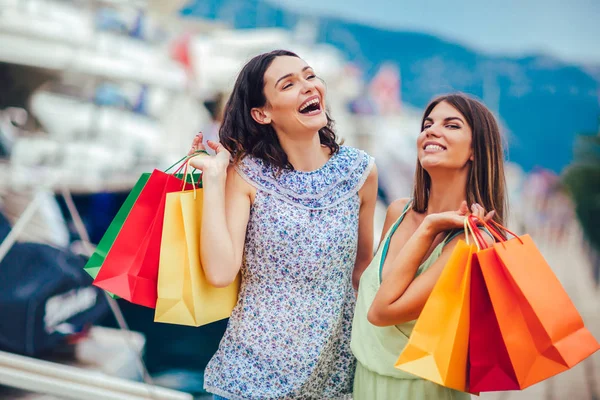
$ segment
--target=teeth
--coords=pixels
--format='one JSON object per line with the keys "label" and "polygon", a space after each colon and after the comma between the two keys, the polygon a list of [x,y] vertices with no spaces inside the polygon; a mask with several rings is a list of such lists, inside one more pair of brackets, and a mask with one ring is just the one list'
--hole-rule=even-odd
{"label": "teeth", "polygon": [[318,98],[317,98],[305,103],[300,109],[300,111],[304,110],[306,108],[311,105],[315,104],[319,104],[320,102]]}
{"label": "teeth", "polygon": [[443,150],[445,149],[441,146],[432,144],[430,144],[425,147],[425,150]]}

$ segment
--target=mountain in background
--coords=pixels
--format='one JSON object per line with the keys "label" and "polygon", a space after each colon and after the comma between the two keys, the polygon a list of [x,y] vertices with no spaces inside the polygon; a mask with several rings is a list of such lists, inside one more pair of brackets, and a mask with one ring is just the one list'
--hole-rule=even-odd
{"label": "mountain in background", "polygon": [[[499,116],[508,134],[509,160],[518,163],[527,171],[539,166],[559,172],[571,161],[574,138],[578,134],[593,134],[597,132],[600,113],[600,66],[575,66],[544,55],[534,55],[518,58],[485,54],[428,34],[386,30],[334,18],[308,16],[318,25],[317,41],[331,44],[340,49],[347,59],[365,70],[365,78],[370,79],[382,63],[393,62],[401,69],[401,97],[404,102],[421,109],[436,95],[453,91],[461,91],[480,97]],[[306,16],[279,8],[264,1],[234,0],[195,0],[181,11],[183,15],[224,21],[237,28],[276,27],[292,29]]]}

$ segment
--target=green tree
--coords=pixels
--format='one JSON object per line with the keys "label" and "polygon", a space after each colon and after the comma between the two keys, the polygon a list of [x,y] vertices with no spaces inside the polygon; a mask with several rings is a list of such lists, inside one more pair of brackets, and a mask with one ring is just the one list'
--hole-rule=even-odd
{"label": "green tree", "polygon": [[562,180],[573,199],[577,216],[587,239],[596,252],[594,266],[594,275],[597,285],[600,280],[600,244],[600,136],[580,135],[576,140],[574,148],[574,160],[563,172]]}

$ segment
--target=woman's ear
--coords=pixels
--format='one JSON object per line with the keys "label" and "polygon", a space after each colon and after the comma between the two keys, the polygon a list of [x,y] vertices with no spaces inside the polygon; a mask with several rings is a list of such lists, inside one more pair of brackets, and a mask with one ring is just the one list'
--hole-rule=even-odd
{"label": "woman's ear", "polygon": [[251,110],[251,114],[253,118],[256,122],[260,124],[267,125],[271,123],[271,117],[270,117],[268,112],[263,108],[258,108],[256,107]]}

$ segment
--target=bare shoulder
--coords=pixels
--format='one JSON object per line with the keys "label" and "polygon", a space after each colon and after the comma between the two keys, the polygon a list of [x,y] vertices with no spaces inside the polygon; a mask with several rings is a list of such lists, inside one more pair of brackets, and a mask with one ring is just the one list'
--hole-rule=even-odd
{"label": "bare shoulder", "polygon": [[383,240],[386,234],[395,221],[397,221],[400,216],[404,210],[405,206],[411,200],[407,198],[403,198],[393,201],[388,207],[385,219],[380,241],[384,241]]}
{"label": "bare shoulder", "polygon": [[373,163],[373,164],[365,183],[368,185],[369,184],[377,184],[378,174],[378,172],[376,164]]}
{"label": "bare shoulder", "polygon": [[402,198],[392,202],[388,207],[387,211],[386,218],[395,219],[399,218],[400,216],[403,212],[406,206],[409,202],[411,198]]}
{"label": "bare shoulder", "polygon": [[230,164],[227,170],[227,187],[231,190],[237,193],[245,194],[249,196],[253,199],[256,192],[256,188],[252,185],[245,179],[242,176],[236,169],[234,165]]}
{"label": "bare shoulder", "polygon": [[378,185],[378,174],[377,169],[374,163],[373,166],[362,186],[359,190],[359,194],[361,198],[365,196],[364,194],[371,193],[375,196],[377,191]]}

